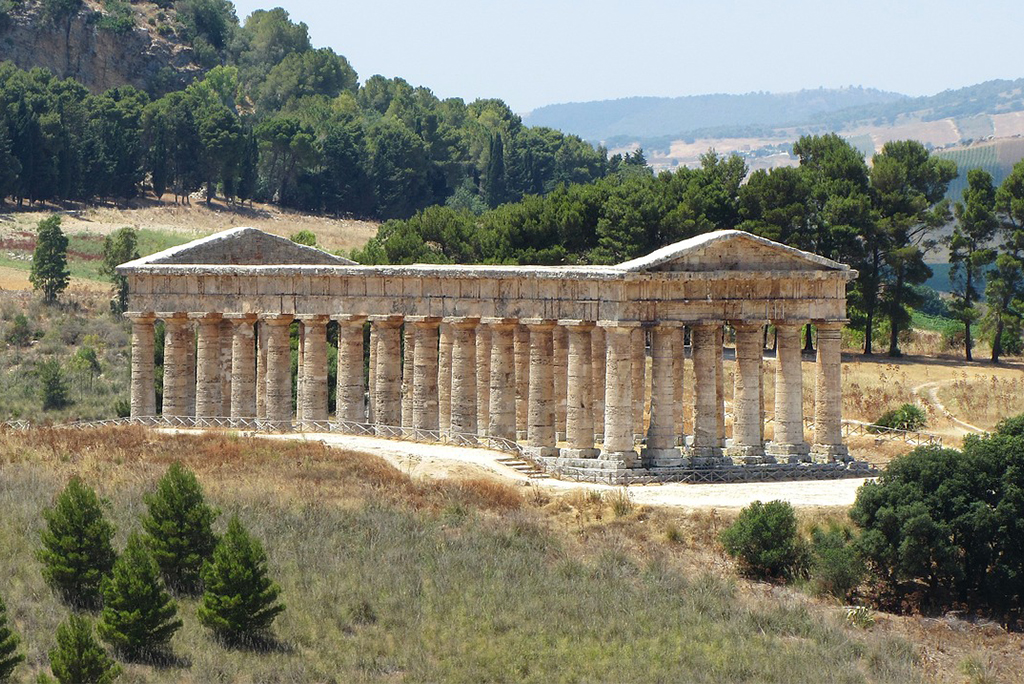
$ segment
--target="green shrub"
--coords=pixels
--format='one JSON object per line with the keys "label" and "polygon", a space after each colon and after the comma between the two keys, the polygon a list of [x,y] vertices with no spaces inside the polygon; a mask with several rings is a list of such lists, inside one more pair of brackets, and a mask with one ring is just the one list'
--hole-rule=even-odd
{"label": "green shrub", "polygon": [[867,572],[865,564],[855,543],[852,532],[848,527],[832,524],[827,529],[815,528],[811,534],[810,563],[809,572],[813,584],[820,593],[828,594],[840,599],[847,599],[863,580]]}
{"label": "green shrub", "polygon": [[118,418],[126,418],[131,416],[131,408],[130,401],[122,397],[114,401],[113,409],[115,414]]}
{"label": "green shrub", "polygon": [[115,560],[115,553],[111,544],[115,528],[104,517],[101,500],[92,489],[86,486],[77,478],[73,478],[57,498],[53,507],[42,513],[47,526],[41,532],[42,548],[36,553],[43,566],[42,574],[47,583],[67,602],[75,607],[92,608],[99,605],[101,579],[111,571]]}
{"label": "green shrub", "polygon": [[68,388],[66,379],[60,363],[57,359],[50,358],[38,363],[36,367],[36,371],[40,384],[40,392],[43,410],[61,409],[69,403]]}
{"label": "green shrub", "polygon": [[73,614],[58,627],[56,637],[57,647],[49,653],[51,669],[59,684],[109,684],[119,676],[121,669],[108,655],[94,637],[91,623],[87,618]]}
{"label": "green shrub", "polygon": [[745,573],[758,578],[790,578],[800,570],[803,563],[804,551],[798,535],[794,510],[788,502],[778,500],[765,503],[755,501],[741,511],[736,521],[721,533],[720,539],[727,553],[739,560]]}
{"label": "green shrub", "polygon": [[6,330],[5,339],[8,344],[19,347],[28,347],[34,337],[25,314],[19,314],[13,320],[11,326]]}
{"label": "green shrub", "polygon": [[12,671],[24,660],[24,655],[18,652],[19,638],[7,624],[7,617],[6,606],[0,597],[0,683],[10,682]]}
{"label": "green shrub", "polygon": [[290,236],[290,240],[298,244],[309,246],[316,246],[317,239],[315,234],[311,231],[307,229],[304,229]]}
{"label": "green shrub", "polygon": [[903,430],[918,430],[926,426],[927,416],[923,409],[914,404],[906,403],[895,409],[888,410],[873,423],[868,429],[873,432],[881,432],[881,428],[891,428]]}

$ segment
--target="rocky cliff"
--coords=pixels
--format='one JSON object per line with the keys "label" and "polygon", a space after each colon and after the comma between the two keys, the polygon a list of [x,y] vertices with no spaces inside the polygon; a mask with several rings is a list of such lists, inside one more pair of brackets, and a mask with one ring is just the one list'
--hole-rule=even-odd
{"label": "rocky cliff", "polygon": [[165,14],[151,3],[132,4],[133,27],[118,32],[101,26],[106,11],[102,3],[86,0],[78,12],[68,17],[54,20],[45,17],[41,2],[27,0],[11,8],[0,23],[0,61],[9,60],[21,68],[46,67],[62,78],[73,77],[95,93],[117,86],[130,85],[151,92],[162,92],[181,88],[203,72],[195,62],[192,48],[177,39],[171,30],[166,37],[160,34],[155,16]]}

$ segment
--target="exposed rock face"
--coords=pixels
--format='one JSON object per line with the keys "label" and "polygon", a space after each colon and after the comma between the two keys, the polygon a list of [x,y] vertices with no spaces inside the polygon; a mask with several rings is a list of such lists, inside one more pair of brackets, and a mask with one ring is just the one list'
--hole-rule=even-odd
{"label": "exposed rock face", "polygon": [[9,14],[5,22],[0,22],[0,61],[9,60],[22,69],[45,67],[61,78],[74,78],[95,93],[118,86],[129,85],[149,91],[156,87],[159,92],[181,88],[202,74],[202,68],[193,62],[193,49],[172,38],[165,38],[139,25],[124,34],[99,28],[96,23],[101,9],[98,3],[85,2],[77,14],[69,18],[54,21],[44,18],[40,2],[26,2]]}

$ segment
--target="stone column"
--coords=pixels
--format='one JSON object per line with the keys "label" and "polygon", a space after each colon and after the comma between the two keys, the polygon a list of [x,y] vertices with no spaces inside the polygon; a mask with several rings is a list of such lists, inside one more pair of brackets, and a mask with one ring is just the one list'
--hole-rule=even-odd
{"label": "stone column", "polygon": [[716,373],[716,402],[717,434],[719,445],[725,446],[725,403],[724,380],[725,376],[724,369],[724,345],[725,329],[724,325],[719,325],[717,331],[717,340],[714,344]]}
{"label": "stone column", "polygon": [[721,404],[718,398],[718,369],[717,358],[720,351],[720,324],[711,323],[691,325],[691,343],[695,380],[694,423],[693,443],[689,450],[692,465],[697,466],[719,464],[722,453],[722,442],[719,436],[719,415],[721,411]]}
{"label": "stone column", "polygon": [[233,425],[243,426],[245,421],[252,421],[256,416],[256,356],[254,323],[256,319],[255,315],[232,318],[229,322],[232,326],[231,345],[231,384],[230,415]]}
{"label": "stone column", "polygon": [[438,396],[439,428],[443,440],[450,436],[451,426],[451,406],[453,331],[450,323],[442,322],[439,327],[438,366]]}
{"label": "stone column", "polygon": [[197,372],[196,356],[197,352],[197,333],[193,323],[190,319],[187,323],[187,331],[188,340],[186,348],[187,353],[186,360],[187,367],[186,372],[187,381],[185,385],[186,399],[186,406],[185,415],[194,418],[196,414]]}
{"label": "stone column", "polygon": [[528,436],[528,428],[530,369],[530,337],[529,330],[524,324],[518,324],[514,333],[514,354],[516,393],[516,440],[526,440]]}
{"label": "stone column", "polygon": [[631,331],[631,377],[632,381],[631,392],[633,407],[632,419],[634,439],[637,440],[643,438],[644,412],[646,395],[645,391],[646,379],[646,333],[644,329],[637,327]]}
{"label": "stone column", "polygon": [[814,460],[823,462],[850,461],[847,447],[842,441],[841,413],[842,407],[841,366],[841,333],[843,322],[816,322],[817,338],[816,391],[815,402],[815,442],[811,450]]}
{"label": "stone column", "polygon": [[516,442],[516,374],[514,348],[515,320],[509,319],[485,319],[491,333],[490,348],[489,381],[489,403],[487,435],[491,438]]}
{"label": "stone column", "polygon": [[362,424],[366,422],[364,367],[364,328],[365,316],[357,315],[343,315],[335,318],[338,324],[338,346],[336,400],[336,419],[340,422],[352,424]]}
{"label": "stone column", "polygon": [[298,334],[297,357],[295,380],[296,384],[295,417],[296,422],[301,426],[304,420],[305,395],[304,368],[305,346],[305,336],[306,330],[304,322],[301,317],[298,320],[297,330]]}
{"label": "stone column", "polygon": [[458,318],[451,321],[453,336],[451,368],[451,430],[453,442],[466,444],[475,444],[477,431],[477,392],[476,333],[479,318]]}
{"label": "stone column", "polygon": [[529,396],[527,450],[533,458],[557,457],[555,426],[553,364],[553,337],[554,321],[532,319],[525,322],[529,331],[530,345]]}
{"label": "stone column", "polygon": [[377,347],[379,338],[376,326],[371,323],[369,330],[369,338],[367,382],[368,386],[367,415],[367,423],[374,424],[377,422],[376,417],[376,399],[377,393],[376,389],[377,375],[377,355],[378,351]]}
{"label": "stone column", "polygon": [[685,330],[681,324],[675,331],[673,343],[673,352],[675,375],[673,383],[674,411],[673,418],[675,426],[675,433],[678,439],[677,446],[684,446],[685,424],[683,406],[684,402],[685,374]]}
{"label": "stone column", "polygon": [[221,396],[222,402],[220,415],[226,417],[231,416],[232,388],[232,357],[234,324],[231,320],[225,319],[221,322],[220,332],[221,352]]}
{"label": "stone column", "polygon": [[321,427],[328,419],[328,399],[327,328],[328,317],[322,315],[302,317],[304,333],[302,337],[303,363],[301,368],[302,376],[302,421],[306,424],[320,423]]}
{"label": "stone column", "polygon": [[374,408],[374,422],[378,426],[377,435],[393,436],[393,427],[401,424],[401,353],[400,330],[402,322],[401,317],[371,317],[372,330],[376,339],[375,380],[371,398]]}
{"label": "stone column", "polygon": [[556,443],[566,441],[566,427],[567,411],[566,407],[567,393],[568,335],[565,328],[557,324],[552,331],[552,367],[553,389],[553,401],[555,420]]}
{"label": "stone column", "polygon": [[190,375],[189,350],[193,342],[191,326],[184,314],[162,316],[165,324],[164,375],[162,415],[168,418],[182,418],[188,416],[188,386],[195,383]]}
{"label": "stone column", "polygon": [[593,370],[592,347],[592,332],[595,327],[593,323],[578,321],[564,321],[563,325],[568,337],[568,354],[566,408],[566,447],[561,452],[562,456],[572,458],[596,458],[600,452],[595,448],[592,374]]}
{"label": "stone column", "polygon": [[605,330],[599,326],[595,326],[592,331],[592,400],[594,418],[595,442],[602,442],[604,430],[606,355]]}
{"label": "stone column", "polygon": [[130,401],[132,418],[151,417],[156,416],[155,371],[154,351],[155,339],[154,323],[155,315],[148,313],[128,313],[131,323],[132,332],[131,343],[131,376]]}
{"label": "stone column", "polygon": [[775,409],[773,428],[773,441],[767,445],[767,453],[774,458],[790,462],[799,462],[808,459],[809,447],[804,439],[802,366],[800,333],[803,323],[774,322],[777,331]]}
{"label": "stone column", "polygon": [[631,334],[635,327],[622,326],[614,322],[600,322],[606,334],[605,426],[603,448],[600,455],[601,460],[615,462],[621,467],[633,467],[639,463],[634,449],[633,420],[634,405],[632,396],[634,347]]}
{"label": "stone column", "polygon": [[402,394],[401,409],[401,424],[403,428],[403,433],[410,437],[414,436],[413,430],[414,376],[416,335],[411,321],[407,317],[403,326],[403,354],[401,390]]}
{"label": "stone column", "polygon": [[491,346],[492,342],[490,325],[482,324],[476,329],[477,397],[477,428],[478,436],[482,438],[488,436],[490,402]]}
{"label": "stone column", "polygon": [[268,325],[263,321],[258,321],[256,325],[257,335],[257,358],[256,381],[256,416],[258,420],[266,420],[267,360],[268,332]]}
{"label": "stone column", "polygon": [[293,414],[290,335],[292,316],[288,314],[278,314],[262,318],[260,322],[267,326],[266,419],[270,428],[278,430],[291,430]]}
{"label": "stone column", "polygon": [[647,442],[642,457],[645,465],[668,467],[682,465],[682,453],[677,449],[678,439],[675,416],[676,412],[675,404],[676,370],[675,341],[679,326],[659,325],[652,329],[651,340],[651,354],[652,358],[651,385],[650,422],[647,434]]}
{"label": "stone column", "polygon": [[734,326],[736,333],[736,356],[733,407],[733,439],[726,453],[732,458],[739,459],[748,464],[762,463],[765,456],[762,438],[761,386],[763,337],[763,325],[737,322]]}
{"label": "stone column", "polygon": [[[413,392],[412,423],[415,430],[436,433],[439,428],[438,371],[438,344],[440,318],[418,318],[413,321],[414,348],[412,392]],[[433,434],[422,436],[431,439],[435,439]],[[407,327],[411,318],[406,317]]]}
{"label": "stone column", "polygon": [[198,320],[198,329],[196,363],[196,416],[197,420],[219,417],[222,408],[221,395],[221,385],[220,330],[221,318],[220,314],[197,314],[193,316]]}

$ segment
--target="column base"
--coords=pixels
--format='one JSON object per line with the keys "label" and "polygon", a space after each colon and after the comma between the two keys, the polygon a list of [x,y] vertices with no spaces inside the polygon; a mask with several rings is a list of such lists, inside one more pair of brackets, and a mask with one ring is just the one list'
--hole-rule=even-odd
{"label": "column base", "polygon": [[535,460],[549,458],[557,458],[561,451],[556,447],[524,446],[523,451],[524,455],[529,458]]}
{"label": "column base", "polygon": [[594,459],[598,458],[600,454],[600,450],[593,448],[572,448],[567,447],[559,449],[559,455],[561,458],[580,459]]}
{"label": "column base", "polygon": [[641,460],[646,467],[656,468],[663,467],[688,467],[690,464],[690,459],[685,456],[679,448],[668,448],[654,449],[646,448],[641,451]]}
{"label": "column base", "polygon": [[700,446],[690,446],[685,449],[683,453],[689,459],[691,467],[711,467],[727,465],[732,465],[732,459],[724,455],[724,450],[722,447]]}
{"label": "column base", "polygon": [[810,462],[810,446],[806,443],[791,444],[770,442],[766,445],[766,453],[778,461],[791,463]]}
{"label": "column base", "polygon": [[631,450],[629,451],[601,451],[599,457],[600,461],[610,464],[615,464],[620,468],[634,468],[640,465],[637,452]]}
{"label": "column base", "polygon": [[556,434],[556,442],[563,442],[567,441],[567,433],[559,430]]}
{"label": "column base", "polygon": [[852,460],[849,454],[848,447],[844,444],[814,444],[810,449],[811,458],[814,462],[821,463],[826,463],[839,461],[844,462],[848,462]]}
{"label": "column base", "polygon": [[775,459],[767,455],[763,445],[732,445],[725,450],[725,454],[734,461],[738,461],[746,465],[754,465],[766,463],[774,463]]}
{"label": "column base", "polygon": [[528,438],[528,431],[524,430],[516,430],[516,441],[526,441]]}

